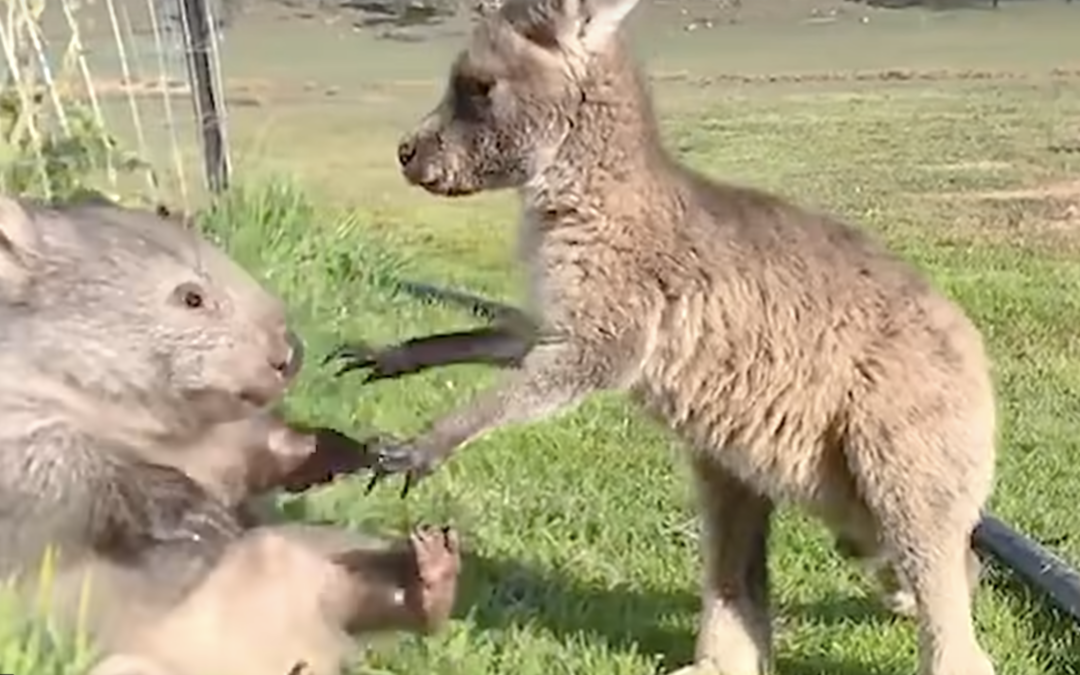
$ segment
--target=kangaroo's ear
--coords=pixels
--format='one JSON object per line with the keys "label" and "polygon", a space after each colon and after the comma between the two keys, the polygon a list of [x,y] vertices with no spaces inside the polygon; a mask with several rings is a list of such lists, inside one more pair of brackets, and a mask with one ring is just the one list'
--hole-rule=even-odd
{"label": "kangaroo's ear", "polygon": [[31,282],[32,272],[29,261],[39,250],[40,240],[34,219],[18,200],[0,195],[0,297],[16,301],[21,297]]}
{"label": "kangaroo's ear", "polygon": [[623,22],[640,0],[511,0],[503,5],[503,15],[512,16],[511,21],[531,40],[549,48],[556,46],[565,53],[580,58],[603,51],[619,29]]}
{"label": "kangaroo's ear", "polygon": [[483,17],[491,16],[497,13],[502,3],[498,0],[473,0],[472,5],[473,12],[478,16]]}
{"label": "kangaroo's ear", "polygon": [[578,37],[581,17],[581,0],[508,0],[500,5],[498,9],[500,16],[513,26],[519,33],[534,43],[546,49],[557,49],[573,54],[580,50]]}
{"label": "kangaroo's ear", "polygon": [[526,37],[543,47],[552,48],[558,47],[566,54],[580,58],[601,51],[607,46],[631,11],[636,7],[640,0],[506,0],[498,10]]}
{"label": "kangaroo's ear", "polygon": [[630,13],[639,4],[640,0],[578,0],[580,17],[578,22],[579,30],[579,38],[586,52],[594,52],[601,51],[609,43]]}

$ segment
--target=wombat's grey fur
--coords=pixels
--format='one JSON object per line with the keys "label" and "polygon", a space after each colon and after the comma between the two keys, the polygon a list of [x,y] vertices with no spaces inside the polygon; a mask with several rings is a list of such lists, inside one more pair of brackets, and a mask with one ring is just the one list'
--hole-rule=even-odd
{"label": "wombat's grey fur", "polygon": [[234,528],[183,472],[149,463],[163,460],[156,447],[187,445],[215,425],[240,420],[279,398],[299,363],[294,357],[296,340],[287,329],[283,304],[221,252],[175,222],[141,212],[94,203],[57,209],[5,199],[0,205],[0,285],[3,289],[0,315],[0,416],[0,574],[7,574],[40,555],[48,544],[62,545],[67,558],[102,541],[136,547],[141,536],[169,540],[197,534],[207,541],[223,541],[234,534]]}
{"label": "wombat's grey fur", "polygon": [[[96,202],[57,209],[0,197],[0,373],[0,546],[0,575],[17,577],[20,591],[34,591],[44,551],[57,550],[58,570],[52,584],[53,608],[70,627],[89,573],[89,631],[103,651],[127,653],[100,664],[104,671],[197,675],[224,665],[237,675],[280,675],[302,659],[313,674],[336,672],[350,644],[347,633],[358,629],[399,628],[426,630],[445,619],[452,604],[458,559],[452,532],[439,539],[421,532],[395,550],[377,550],[337,530],[244,523],[237,509],[260,491],[293,481],[309,456],[319,458],[316,438],[286,426],[266,408],[279,400],[301,364],[299,340],[288,330],[283,305],[221,251],[172,219]],[[255,640],[271,639],[274,649],[251,650]]]}
{"label": "wombat's grey fur", "polygon": [[545,330],[564,339],[534,347],[505,382],[441,418],[411,443],[387,446],[379,457],[379,475],[405,471],[411,478],[431,471],[460,446],[496,428],[559,414],[598,390],[625,390],[687,440],[704,520],[705,573],[695,671],[758,675],[766,670],[771,649],[766,560],[768,524],[776,501],[793,501],[819,516],[860,554],[885,558],[896,573],[894,598],[917,617],[923,675],[991,675],[995,670],[976,637],[972,616],[975,560],[969,538],[992,487],[996,433],[995,400],[982,336],[960,307],[930,286],[916,270],[856,228],[763,192],[713,181],[681,165],[663,147],[646,85],[621,38],[619,28],[638,0],[510,0],[480,23],[452,65],[443,99],[398,148],[406,179],[433,193],[452,196],[515,187],[523,205],[520,245],[531,283],[529,299]]}

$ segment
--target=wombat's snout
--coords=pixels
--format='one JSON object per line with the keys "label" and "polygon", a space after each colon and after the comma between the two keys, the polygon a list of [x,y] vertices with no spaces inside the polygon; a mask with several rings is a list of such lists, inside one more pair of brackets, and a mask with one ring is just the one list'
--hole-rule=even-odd
{"label": "wombat's snout", "polygon": [[303,342],[297,334],[289,329],[285,329],[284,350],[271,357],[271,366],[280,373],[285,380],[290,380],[299,372],[303,365],[304,355],[304,347]]}

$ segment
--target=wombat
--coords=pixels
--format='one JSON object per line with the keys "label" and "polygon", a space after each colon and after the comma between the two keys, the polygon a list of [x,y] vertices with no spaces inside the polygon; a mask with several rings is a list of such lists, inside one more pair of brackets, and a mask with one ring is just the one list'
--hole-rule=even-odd
{"label": "wombat", "polygon": [[[456,532],[450,529],[418,528],[404,541],[388,542],[334,527],[275,522],[259,514],[245,523],[248,532],[230,546],[205,579],[178,604],[125,634],[112,645],[115,652],[98,665],[92,675],[202,675],[215,672],[255,675],[286,672],[300,665],[303,673],[336,673],[354,645],[349,636],[387,630],[430,632],[445,623],[453,607],[460,558]],[[229,506],[240,506],[263,491],[282,487],[293,490],[321,482],[331,472],[314,465],[339,466],[338,454],[357,453],[356,443],[334,432],[310,433],[283,425],[270,415],[255,419],[243,440],[250,442],[244,453],[220,445],[218,452],[239,459],[227,467],[218,458],[193,470],[212,494],[221,494]],[[269,427],[271,441],[259,449],[254,441]],[[202,453],[191,453],[188,468],[198,463]],[[225,476],[228,486],[217,484]]]}
{"label": "wombat", "polygon": [[[286,428],[270,411],[302,365],[300,343],[288,328],[283,304],[228,257],[175,219],[97,202],[58,207],[0,197],[0,370],[6,374],[0,382],[0,575],[15,577],[19,591],[33,593],[44,552],[56,551],[51,609],[70,626],[89,580],[88,631],[108,657],[101,668],[141,666],[132,672],[204,675],[221,665],[237,675],[282,675],[302,661],[313,675],[337,672],[354,632],[383,629],[429,630],[446,619],[453,601],[458,562],[455,534],[419,530],[408,541],[389,546],[333,528],[270,524],[238,508],[263,489],[307,485],[335,472],[341,451],[319,453],[319,440],[349,441],[328,432]],[[273,648],[251,649],[255,638],[270,640]]]}

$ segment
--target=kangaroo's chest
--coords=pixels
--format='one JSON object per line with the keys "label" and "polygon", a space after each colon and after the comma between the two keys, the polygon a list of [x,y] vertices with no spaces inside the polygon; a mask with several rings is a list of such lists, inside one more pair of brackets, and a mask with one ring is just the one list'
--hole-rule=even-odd
{"label": "kangaroo's chest", "polygon": [[691,303],[673,316],[647,360],[632,393],[639,404],[683,438],[695,456],[717,464],[765,494],[782,501],[815,502],[821,490],[837,480],[845,481],[843,457],[839,447],[838,404],[841,385],[829,366],[809,357],[796,341],[796,334],[773,330],[766,324],[754,327],[741,320],[737,329],[728,317],[718,316],[704,299],[698,306]]}

